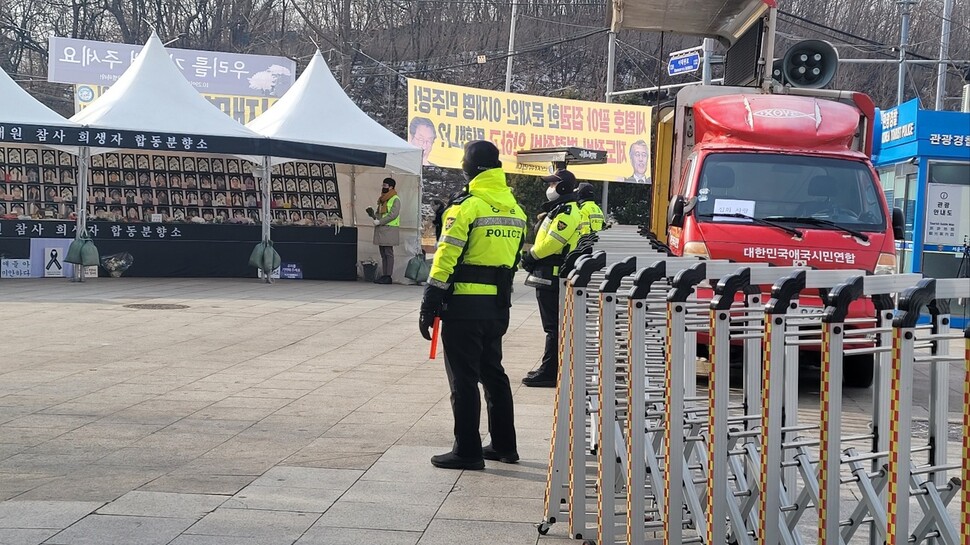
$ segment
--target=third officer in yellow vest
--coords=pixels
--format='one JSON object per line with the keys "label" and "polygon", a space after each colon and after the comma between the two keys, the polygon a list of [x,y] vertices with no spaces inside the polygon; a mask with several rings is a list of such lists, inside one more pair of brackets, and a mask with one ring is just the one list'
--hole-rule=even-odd
{"label": "third officer in yellow vest", "polygon": [[580,227],[581,235],[584,235],[601,231],[604,227],[605,221],[605,217],[603,212],[594,199],[594,192],[592,184],[585,182],[579,184],[577,191],[578,203],[582,217],[582,222]]}
{"label": "third officer in yellow vest", "polygon": [[[508,329],[512,283],[526,231],[526,215],[518,205],[506,182],[497,147],[488,141],[473,141],[466,146],[462,167],[470,181],[464,194],[453,200],[443,215],[443,228],[420,309],[419,326],[422,335],[430,341],[434,317],[440,316],[446,370],[451,388],[455,441],[452,451],[432,457],[431,464],[440,468],[477,470],[484,469],[484,459],[513,463],[518,462],[510,381],[502,365],[502,338]],[[481,405],[478,387],[480,381],[485,391],[491,445],[482,446],[479,425]]]}
{"label": "third officer in yellow vest", "polygon": [[549,202],[543,205],[546,215],[537,232],[534,246],[522,256],[522,266],[530,273],[527,284],[535,287],[542,325],[546,336],[543,356],[539,368],[522,379],[523,385],[535,387],[555,387],[559,367],[558,346],[558,337],[560,314],[558,273],[564,257],[575,248],[581,235],[580,228],[582,217],[577,200],[576,189],[576,180],[573,174],[566,170],[560,170],[553,174],[540,179],[547,184],[546,196]]}

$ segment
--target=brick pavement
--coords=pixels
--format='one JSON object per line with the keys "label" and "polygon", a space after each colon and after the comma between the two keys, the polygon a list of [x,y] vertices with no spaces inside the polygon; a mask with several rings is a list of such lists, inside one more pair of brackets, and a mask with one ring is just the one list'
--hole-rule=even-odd
{"label": "brick pavement", "polygon": [[[6,315],[0,364],[0,544],[170,544],[174,545],[373,544],[535,544],[544,488],[553,391],[514,387],[522,464],[511,466],[489,462],[487,472],[457,472],[432,469],[427,458],[450,448],[452,423],[442,360],[427,361],[428,343],[419,337],[416,324],[420,287],[289,281],[267,286],[254,280],[148,279],[99,279],[79,285],[63,281],[1,281],[0,287]],[[518,284],[505,360],[514,384],[536,364],[543,343],[532,292]],[[186,304],[183,310],[135,310],[125,304]]]}
{"label": "brick pavement", "polygon": [[[311,545],[546,544],[575,543],[564,538],[564,525],[554,525],[550,536],[538,539],[533,525],[541,516],[550,429],[553,390],[518,387],[518,379],[537,364],[543,337],[532,292],[518,281],[504,360],[514,385],[521,464],[511,466],[488,462],[486,472],[455,472],[431,468],[427,458],[450,448],[452,423],[442,360],[427,361],[428,344],[417,334],[416,317],[420,287],[282,280],[269,287],[255,280],[147,279],[102,279],[80,285],[58,280],[2,280],[0,286],[5,316],[0,356],[0,545],[162,544],[181,545]],[[870,404],[867,390],[847,390],[846,419],[861,422]],[[817,412],[817,383],[801,386],[806,422]],[[124,307],[129,304],[175,304],[188,306],[180,310],[141,310]],[[814,535],[809,516],[805,536]]]}

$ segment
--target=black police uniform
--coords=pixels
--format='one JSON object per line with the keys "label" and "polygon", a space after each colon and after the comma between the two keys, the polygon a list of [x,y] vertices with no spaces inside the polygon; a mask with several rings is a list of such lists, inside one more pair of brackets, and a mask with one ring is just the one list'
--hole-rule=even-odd
{"label": "black police uniform", "polygon": [[[480,167],[468,187],[468,194],[452,203],[443,215],[444,223],[421,308],[420,328],[424,336],[436,315],[442,318],[441,336],[445,354],[445,365],[451,390],[455,439],[452,452],[431,458],[434,466],[452,469],[484,469],[483,458],[511,462],[518,461],[510,383],[502,365],[502,338],[508,329],[512,282],[525,234],[526,219],[508,187],[494,146],[483,142],[495,155]],[[479,381],[484,389],[492,444],[483,449],[479,428],[481,404],[478,386]]]}

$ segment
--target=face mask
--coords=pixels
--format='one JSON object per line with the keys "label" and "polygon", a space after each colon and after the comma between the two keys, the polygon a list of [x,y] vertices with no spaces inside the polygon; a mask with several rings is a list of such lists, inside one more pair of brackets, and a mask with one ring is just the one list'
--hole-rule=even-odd
{"label": "face mask", "polygon": [[557,191],[555,187],[551,187],[546,190],[546,196],[549,201],[553,201],[557,199],[559,197],[559,193]]}
{"label": "face mask", "polygon": [[472,180],[476,177],[478,173],[477,169],[465,161],[463,161],[462,166],[462,170],[466,180],[470,182]]}
{"label": "face mask", "polygon": [[390,189],[385,187],[381,189],[382,194],[384,194],[388,193]]}

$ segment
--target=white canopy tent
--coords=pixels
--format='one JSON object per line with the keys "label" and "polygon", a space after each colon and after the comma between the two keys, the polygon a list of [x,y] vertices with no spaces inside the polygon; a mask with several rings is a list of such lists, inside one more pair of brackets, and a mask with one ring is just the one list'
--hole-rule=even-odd
{"label": "white canopy tent", "polygon": [[[220,144],[221,153],[233,155],[261,165],[254,173],[261,178],[268,174],[270,163],[277,157],[288,157],[326,161],[342,160],[349,163],[383,166],[386,157],[382,153],[322,145],[304,141],[296,142],[261,135],[235,121],[205,99],[183,76],[169,56],[159,38],[153,33],[133,63],[115,83],[98,99],[71,119],[77,123],[101,129],[135,132],[168,133],[199,136]],[[263,185],[263,241],[270,239],[270,185],[267,180]],[[102,148],[90,151],[82,149],[79,159],[79,181],[86,183],[89,153],[107,153],[110,149]],[[144,146],[145,151],[182,152],[180,146],[150,145]],[[82,195],[87,191],[83,187],[79,191]]]}
{"label": "white canopy tent", "polygon": [[[260,136],[227,116],[203,97],[184,77],[170,58],[157,34],[153,32],[145,46],[131,65],[104,94],[71,119],[77,123],[109,129],[136,131],[148,129],[159,132],[185,133],[219,137],[259,140]],[[103,148],[83,150],[78,161],[80,205],[84,209],[84,197],[86,193],[90,153],[104,153],[111,150]],[[264,218],[268,218],[268,190],[263,190]],[[258,164],[264,162],[262,157],[240,155],[240,157]],[[263,239],[269,239],[269,222],[264,220]],[[263,183],[264,188],[268,188],[269,183]]]}
{"label": "white canopy tent", "polygon": [[[71,118],[74,122],[99,130],[174,135],[178,136],[175,146],[146,144],[134,147],[130,141],[119,147],[140,149],[158,152],[183,152],[181,137],[197,135],[209,139],[208,152],[232,155],[260,163],[268,156],[286,157],[325,161],[341,161],[351,164],[384,165],[386,159],[383,153],[267,138],[247,128],[228,116],[202,96],[184,77],[167,52],[154,32],[133,63],[109,89],[89,106]],[[92,153],[103,153],[111,151],[103,146]],[[206,153],[195,148],[194,153]]]}
{"label": "white canopy tent", "polygon": [[[420,212],[422,155],[420,150],[394,134],[368,116],[350,99],[337,82],[322,56],[318,51],[297,81],[280,100],[246,127],[264,136],[293,141],[386,153],[386,168],[337,164],[338,187],[343,197],[342,212],[345,222],[358,227],[358,258],[379,261],[378,248],[372,245],[373,226],[365,211],[368,206],[376,208],[382,182],[385,177],[394,177],[402,203],[401,222],[401,245],[395,249],[395,279],[401,279],[408,258],[420,244],[421,229]],[[273,163],[284,163],[290,159],[274,159]]]}
{"label": "white canopy tent", "polygon": [[[71,127],[78,127],[77,123],[64,118],[37,100],[21,87],[11,78],[4,71],[0,70],[0,102],[4,103],[3,113],[0,119],[1,123]],[[66,152],[69,148],[64,148]]]}
{"label": "white canopy tent", "polygon": [[[79,128],[79,124],[65,118],[37,100],[21,87],[1,69],[0,71],[0,103],[4,104],[4,111],[0,119],[0,123],[15,125],[39,126],[50,129],[65,128]],[[77,211],[77,221],[78,231],[82,230],[85,219],[85,212],[82,207],[85,198],[77,191],[78,206]],[[75,146],[59,146],[51,144],[50,147],[75,155],[79,155],[79,148]]]}
{"label": "white canopy tent", "polygon": [[[71,119],[77,123],[109,129],[199,134],[211,136],[259,139],[259,135],[229,117],[203,97],[184,77],[170,58],[158,36],[153,33],[135,61],[104,94]],[[260,157],[244,157],[255,162],[260,162]],[[94,153],[103,153],[110,150],[100,149]]]}

